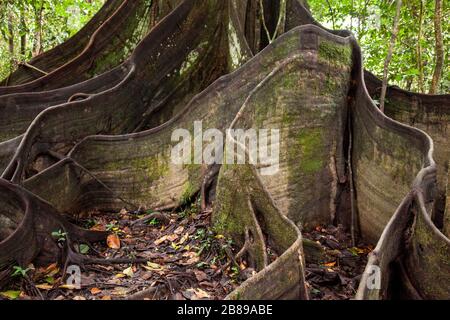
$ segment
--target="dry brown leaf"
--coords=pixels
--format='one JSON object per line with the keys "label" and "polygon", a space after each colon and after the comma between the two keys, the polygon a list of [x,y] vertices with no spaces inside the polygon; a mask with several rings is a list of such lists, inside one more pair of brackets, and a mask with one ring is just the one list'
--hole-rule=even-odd
{"label": "dry brown leaf", "polygon": [[159,245],[165,241],[167,240],[167,235],[164,236],[154,241],[155,246],[156,245]]}
{"label": "dry brown leaf", "polygon": [[178,235],[176,234],[172,234],[168,236],[167,235],[167,240],[171,241],[172,242],[178,239]]}
{"label": "dry brown leaf", "polygon": [[159,264],[148,261],[146,266],[145,264],[144,267],[144,268],[150,271],[155,271],[160,270],[164,269],[162,268],[164,267]]}
{"label": "dry brown leaf", "polygon": [[104,296],[100,299],[103,300],[112,300],[111,296]]}
{"label": "dry brown leaf", "polygon": [[181,264],[187,265],[191,265],[197,263],[199,261],[199,257],[195,256],[195,257],[190,258],[185,262]]}
{"label": "dry brown leaf", "polygon": [[120,241],[119,237],[115,234],[109,234],[107,238],[107,244],[109,248],[116,249],[120,249]]}
{"label": "dry brown leaf", "polygon": [[198,288],[196,289],[192,288],[186,290],[187,295],[189,296],[191,300],[198,300],[203,299],[210,298],[210,295],[202,289]]}
{"label": "dry brown leaf", "polygon": [[204,280],[208,279],[208,277],[206,273],[200,270],[194,270],[194,272],[196,279],[200,282],[204,281]]}
{"label": "dry brown leaf", "polygon": [[189,233],[186,232],[183,237],[182,237],[178,243],[180,245],[182,245],[189,237]]}
{"label": "dry brown leaf", "polygon": [[76,286],[68,284],[64,284],[58,287],[61,289],[73,290],[76,289]]}
{"label": "dry brown leaf", "polygon": [[182,226],[178,227],[174,232],[175,234],[179,235],[184,231],[184,227]]}
{"label": "dry brown leaf", "polygon": [[35,285],[37,289],[38,288],[42,290],[49,290],[53,289],[53,286],[49,284],[45,283],[43,284],[39,284]]}
{"label": "dry brown leaf", "polygon": [[102,290],[98,288],[94,287],[95,288],[91,288],[90,291],[92,295],[96,295],[102,292]]}
{"label": "dry brown leaf", "polygon": [[90,228],[90,230],[95,231],[105,231],[106,229],[104,225],[100,224],[98,224],[94,225],[94,226]]}

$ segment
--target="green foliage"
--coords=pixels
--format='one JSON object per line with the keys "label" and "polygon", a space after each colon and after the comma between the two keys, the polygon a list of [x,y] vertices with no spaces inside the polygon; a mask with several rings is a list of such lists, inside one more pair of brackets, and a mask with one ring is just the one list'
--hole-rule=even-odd
{"label": "green foliage", "polygon": [[[308,4],[314,17],[325,26],[332,29],[345,29],[350,30],[354,33],[362,47],[364,59],[365,68],[381,78],[383,74],[383,66],[389,44],[395,12],[395,1],[389,0],[309,0]],[[405,89],[419,92],[419,73],[417,48],[419,25],[420,0],[403,1],[400,20],[400,26],[393,57],[389,67],[389,83]],[[428,92],[431,83],[435,62],[434,7],[435,0],[423,0],[424,6],[422,45],[423,72],[425,92]],[[447,2],[443,1],[443,12],[442,29],[444,41],[444,48],[449,46],[450,25],[444,18],[450,16],[450,9]],[[439,89],[440,93],[448,93],[450,85],[450,77],[448,59],[444,59],[444,68],[443,77]]]}
{"label": "green foliage", "polygon": [[[18,62],[27,61],[37,54],[48,50],[63,42],[80,30],[102,6],[105,0],[23,0],[19,1],[3,0],[0,3],[0,79],[4,79],[17,65]],[[42,39],[40,49],[36,48],[38,36],[36,36],[40,31]],[[12,36],[14,47],[13,53],[10,51],[9,42]],[[25,47],[22,49],[21,40],[22,36],[25,40]],[[7,22],[11,22],[10,27]]]}
{"label": "green foliage", "polygon": [[84,244],[80,244],[79,247],[79,253],[83,254],[87,254],[88,253],[90,249],[88,245]]}
{"label": "green foliage", "polygon": [[67,233],[66,233],[61,230],[57,230],[59,231],[53,231],[51,234],[51,236],[57,240],[58,242],[62,242],[66,240]]}
{"label": "green foliage", "polygon": [[156,226],[160,224],[158,223],[160,223],[158,219],[154,218],[152,218],[148,223],[148,225],[152,226]]}
{"label": "green foliage", "polygon": [[24,269],[23,268],[19,266],[15,266],[13,267],[14,273],[13,271],[12,277],[25,277],[27,274],[31,269],[32,268],[28,268]]}

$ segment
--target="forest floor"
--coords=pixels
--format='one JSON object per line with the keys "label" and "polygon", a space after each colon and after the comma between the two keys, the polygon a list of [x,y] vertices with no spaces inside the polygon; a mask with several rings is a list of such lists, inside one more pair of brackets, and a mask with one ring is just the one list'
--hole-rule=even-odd
{"label": "forest floor", "polygon": [[[138,259],[144,263],[106,265],[102,264],[83,266],[81,274],[81,289],[67,283],[68,275],[55,263],[43,268],[17,269],[10,289],[0,293],[0,299],[96,300],[147,299],[165,300],[170,299],[182,300],[223,299],[241,283],[256,273],[248,264],[245,257],[236,260],[235,257],[240,248],[236,248],[232,241],[224,236],[214,232],[210,226],[210,212],[200,212],[198,201],[177,212],[164,212],[156,213],[149,210],[131,212],[124,209],[117,213],[91,213],[72,222],[88,229],[110,232],[106,243],[97,243],[91,246],[80,244],[77,249],[81,254],[108,259]],[[314,242],[315,252],[319,251],[319,258],[313,260],[307,253],[306,270],[307,285],[312,299],[349,299],[354,296],[369,253],[373,247],[361,244],[357,247],[351,246],[351,236],[341,228],[332,226],[324,227],[318,226],[312,232],[302,233],[305,240]],[[54,235],[64,247],[64,235],[55,230]],[[268,255],[271,262],[277,258],[268,246]]]}
{"label": "forest floor", "polygon": [[362,275],[366,266],[368,254],[373,250],[373,246],[362,243],[352,244],[352,236],[339,225],[338,227],[332,226],[318,226],[312,231],[302,233],[304,240],[308,241],[314,245],[316,254],[309,256],[305,248],[306,258],[306,278],[311,300],[343,300],[352,299],[355,295]]}
{"label": "forest floor", "polygon": [[213,299],[222,299],[246,279],[245,275],[250,276],[245,261],[236,261],[232,258],[236,251],[231,240],[213,232],[210,227],[210,213],[200,213],[198,203],[194,203],[181,211],[156,213],[151,211],[130,212],[124,209],[119,213],[91,213],[86,217],[73,222],[87,229],[112,232],[105,243],[97,243],[92,246],[79,245],[78,252],[107,259],[127,258],[144,260],[148,263],[105,265],[100,264],[87,266],[81,271],[81,290],[66,284],[67,276],[63,277],[62,271],[55,263],[45,268],[29,269],[26,275],[27,279],[17,279],[10,289],[0,294],[0,298],[35,299],[41,298],[55,300],[85,300],[100,299],[105,300],[128,299],[155,299],[159,300],[172,299],[182,300]]}

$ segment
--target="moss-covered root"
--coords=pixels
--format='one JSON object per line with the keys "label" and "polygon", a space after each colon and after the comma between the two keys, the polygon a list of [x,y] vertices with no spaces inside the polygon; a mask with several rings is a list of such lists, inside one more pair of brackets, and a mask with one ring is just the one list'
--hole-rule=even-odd
{"label": "moss-covered root", "polygon": [[[56,261],[63,261],[80,255],[74,252],[73,244],[82,242],[88,243],[106,240],[107,233],[80,229],[76,226],[69,223],[49,204],[24,189],[0,178],[0,200],[2,204],[0,215],[0,290],[10,279],[1,276],[8,273],[12,266],[17,265],[24,267],[33,262],[37,265],[47,265]],[[64,242],[66,250],[65,257],[57,242]],[[53,237],[54,231],[58,233],[58,240]]]}
{"label": "moss-covered root", "polygon": [[425,208],[423,196],[420,191],[412,191],[404,200],[386,227],[375,249],[370,255],[366,269],[361,279],[356,299],[369,299],[376,300],[393,298],[410,299],[448,299],[450,292],[450,240],[441,233],[433,224]]}
{"label": "moss-covered root", "polygon": [[[250,165],[223,165],[220,171],[217,187],[217,195],[212,217],[214,228],[219,232],[231,237],[241,246],[248,246],[247,253],[259,272],[245,282],[226,298],[230,299],[307,299],[304,276],[304,257],[302,249],[302,241],[299,229],[278,210],[262,183],[255,168]],[[278,254],[278,258],[267,266],[267,246]]]}
{"label": "moss-covered root", "polygon": [[416,193],[414,200],[413,208],[414,216],[414,221],[410,233],[411,235],[407,242],[406,253],[403,261],[406,275],[410,280],[412,285],[419,294],[421,299],[432,300],[449,299],[450,295],[450,239],[444,236],[436,227],[431,220],[425,208],[423,199],[421,193]]}
{"label": "moss-covered root", "polygon": [[[450,238],[450,169],[447,174],[446,191],[446,203],[443,221],[443,232],[446,236],[446,237]],[[450,167],[450,162],[449,162],[447,167]]]}

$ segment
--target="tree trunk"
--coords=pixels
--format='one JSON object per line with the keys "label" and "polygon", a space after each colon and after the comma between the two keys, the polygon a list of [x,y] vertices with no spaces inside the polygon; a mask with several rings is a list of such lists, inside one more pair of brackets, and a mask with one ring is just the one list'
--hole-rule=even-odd
{"label": "tree trunk", "polygon": [[444,49],[442,33],[442,23],[441,25],[442,18],[442,0],[435,0],[435,13],[434,18],[435,40],[435,66],[432,80],[429,93],[431,94],[435,94],[437,93],[442,74],[443,70],[444,58]]}
{"label": "tree trunk", "polygon": [[401,12],[402,0],[396,0],[396,10],[391,37],[388,49],[388,53],[385,60],[384,64],[383,79],[381,94],[380,99],[380,109],[384,114],[384,109],[386,93],[388,83],[389,67],[390,62],[392,58],[394,48],[399,28],[400,12]]}
{"label": "tree trunk", "polygon": [[23,6],[21,6],[20,11],[20,27],[21,31],[20,40],[20,52],[22,56],[22,58],[24,58],[26,53],[26,44],[27,40],[26,31],[25,31],[27,27],[26,26],[25,15],[25,11]]}
{"label": "tree trunk", "polygon": [[[361,277],[356,299],[420,298],[447,299],[450,293],[450,242],[432,222],[430,213],[437,181],[432,140],[421,131],[392,120],[379,111],[366,90],[360,47],[349,32],[326,30],[313,20],[303,4],[296,0],[288,1],[285,26],[279,7],[274,13],[267,10],[269,30],[285,30],[305,22],[314,24],[291,29],[255,55],[257,45],[248,45],[246,36],[253,40],[256,33],[248,31],[257,15],[235,9],[248,8],[246,0],[181,0],[171,4],[168,12],[158,11],[159,22],[148,32],[149,21],[142,17],[154,17],[155,0],[125,1],[106,24],[96,28],[98,38],[88,44],[76,62],[23,86],[0,89],[0,142],[0,286],[10,279],[11,266],[60,262],[77,264],[124,263],[116,260],[101,260],[77,253],[72,244],[104,241],[106,233],[83,230],[68,222],[64,216],[94,211],[116,212],[124,207],[134,211],[143,206],[156,210],[175,210],[198,193],[205,208],[212,208],[212,226],[246,250],[247,259],[257,272],[228,295],[228,299],[308,299],[302,232],[341,221],[364,240],[377,244]],[[173,131],[183,128],[195,134],[195,122],[201,120],[204,128],[211,128],[236,143],[229,129],[279,129],[279,159],[273,165],[249,163],[211,164],[205,162],[182,164],[171,161]],[[441,116],[450,108],[449,96],[411,97],[411,93],[392,90],[392,100],[421,101],[440,106]],[[51,232],[59,229],[67,233],[67,243],[62,251],[51,237]],[[371,285],[372,270],[381,274],[379,286]],[[110,64],[99,63],[112,53],[121,52]],[[433,147],[447,151],[444,138]],[[248,145],[241,146],[247,159],[251,151]],[[94,65],[105,67],[96,75]],[[264,1],[275,7],[281,2]],[[397,6],[397,27],[401,2]],[[127,25],[136,32],[124,32]],[[269,260],[268,251],[277,256]]]}
{"label": "tree trunk", "polygon": [[423,0],[420,0],[419,14],[418,31],[417,41],[416,54],[417,60],[418,78],[418,91],[422,93],[425,91],[424,88],[424,74],[422,56],[422,49],[423,27],[424,5]]}
{"label": "tree trunk", "polygon": [[33,57],[38,55],[42,53],[42,21],[43,17],[44,5],[43,0],[40,1],[36,3],[40,3],[34,8],[34,17],[35,31],[34,35],[33,52]]}
{"label": "tree trunk", "polygon": [[15,69],[16,62],[15,55],[15,43],[14,36],[15,38],[14,25],[14,17],[12,11],[8,14],[8,45],[10,57],[10,65],[11,71]]}

